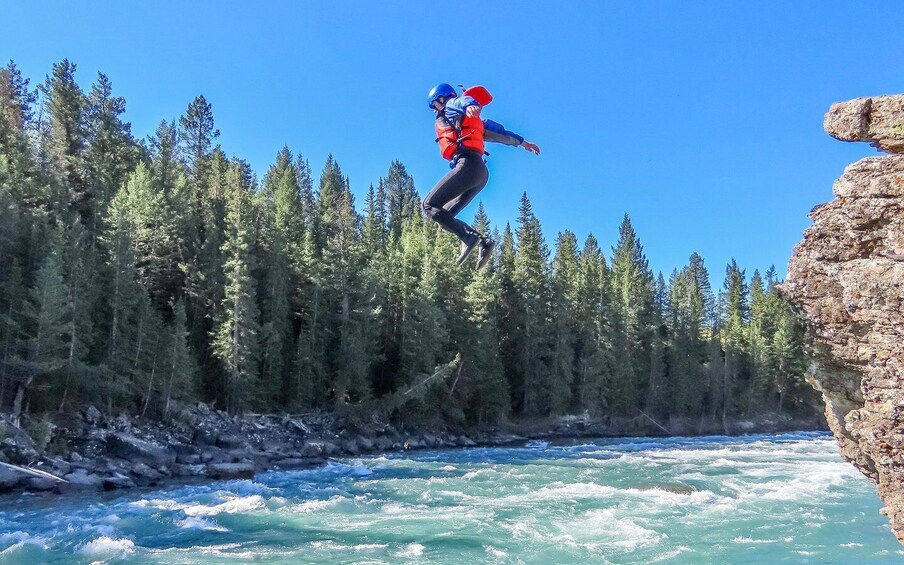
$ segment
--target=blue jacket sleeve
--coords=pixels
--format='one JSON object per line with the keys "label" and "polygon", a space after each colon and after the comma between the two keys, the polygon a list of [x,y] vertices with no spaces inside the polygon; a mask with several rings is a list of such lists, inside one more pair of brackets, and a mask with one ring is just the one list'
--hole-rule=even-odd
{"label": "blue jacket sleeve", "polygon": [[506,130],[504,126],[492,120],[487,119],[483,121],[484,125],[484,137],[486,141],[489,141],[514,146],[519,146],[524,140],[524,138],[513,132]]}
{"label": "blue jacket sleeve", "polygon": [[463,118],[468,106],[479,105],[471,96],[459,96],[448,101],[444,107],[445,117],[451,121]]}

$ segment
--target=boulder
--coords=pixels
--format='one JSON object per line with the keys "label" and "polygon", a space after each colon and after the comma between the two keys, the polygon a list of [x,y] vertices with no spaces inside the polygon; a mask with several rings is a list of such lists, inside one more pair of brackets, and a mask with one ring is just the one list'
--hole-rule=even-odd
{"label": "boulder", "polygon": [[341,455],[342,451],[339,446],[332,442],[328,441],[324,441],[322,444],[322,456],[327,457],[331,457]]}
{"label": "boulder", "polygon": [[295,469],[308,468],[314,465],[312,459],[302,458],[286,458],[277,461],[273,464],[280,469]]}
{"label": "boulder", "polygon": [[201,456],[196,453],[191,454],[179,455],[176,459],[177,463],[181,464],[192,465],[196,465],[201,463]]}
{"label": "boulder", "polygon": [[255,467],[253,463],[249,462],[241,462],[237,463],[221,463],[211,464],[207,466],[206,473],[208,477],[219,480],[232,479],[248,479],[253,478],[255,471]]}
{"label": "boulder", "polygon": [[35,445],[31,438],[20,428],[13,423],[9,418],[4,415],[0,415],[0,447],[0,452],[3,452],[8,462],[19,465],[26,464],[34,460],[39,456]]}
{"label": "boulder", "polygon": [[91,405],[84,410],[83,415],[86,423],[93,426],[97,426],[103,424],[104,419],[102,414],[97,408]]}
{"label": "boulder", "polygon": [[391,450],[393,446],[393,440],[385,436],[381,435],[376,438],[373,443],[375,449],[382,452]]}
{"label": "boulder", "polygon": [[355,441],[361,451],[366,452],[370,452],[374,450],[374,445],[372,441],[368,438],[362,435],[358,435],[360,436],[356,436]]}
{"label": "boulder", "polygon": [[243,436],[235,434],[222,434],[217,437],[216,442],[217,446],[227,450],[238,449],[243,449],[247,448],[249,443],[247,438]]}
{"label": "boulder", "polygon": [[172,466],[172,476],[177,477],[189,477],[200,476],[205,473],[206,466],[202,464],[181,464],[177,463]]}
{"label": "boulder", "polygon": [[468,437],[462,434],[457,440],[457,445],[464,447],[472,447],[476,446],[476,443]]}
{"label": "boulder", "polygon": [[200,459],[202,463],[213,463],[230,462],[231,460],[222,449],[213,447],[206,447],[200,454]]}
{"label": "boulder", "polygon": [[4,467],[0,467],[0,493],[8,492],[17,488],[23,478],[22,474],[13,470]]}
{"label": "boulder", "polygon": [[361,451],[355,439],[346,439],[341,442],[341,449],[345,452],[352,455],[360,455]]}
{"label": "boulder", "polygon": [[54,489],[59,481],[50,478],[38,477],[31,477],[27,479],[27,486],[30,490],[39,491],[49,491]]}
{"label": "boulder", "polygon": [[143,463],[137,463],[131,468],[130,472],[135,478],[136,483],[140,486],[149,486],[157,483],[164,477],[161,473],[155,469]]}
{"label": "boulder", "polygon": [[138,438],[132,435],[121,432],[117,432],[110,435],[107,439],[107,450],[109,454],[133,462],[139,462],[156,467],[175,463],[175,455],[159,444]]}
{"label": "boulder", "polygon": [[132,488],[136,486],[136,483],[130,477],[118,473],[111,476],[103,477],[102,481],[104,489],[111,490],[122,488]]}
{"label": "boulder", "polygon": [[301,455],[304,457],[319,457],[324,456],[324,443],[319,441],[306,441],[301,450]]}
{"label": "boulder", "polygon": [[90,473],[84,469],[77,469],[63,477],[69,483],[63,483],[59,485],[64,490],[70,490],[74,489],[81,490],[99,490],[103,488],[104,482],[102,478],[96,474]]}

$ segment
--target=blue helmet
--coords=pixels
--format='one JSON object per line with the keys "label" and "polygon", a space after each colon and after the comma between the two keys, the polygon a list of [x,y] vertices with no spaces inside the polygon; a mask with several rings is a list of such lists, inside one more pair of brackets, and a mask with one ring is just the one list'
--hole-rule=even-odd
{"label": "blue helmet", "polygon": [[433,110],[433,103],[439,99],[445,97],[454,97],[458,95],[451,85],[445,83],[441,83],[432,88],[428,93],[429,107]]}

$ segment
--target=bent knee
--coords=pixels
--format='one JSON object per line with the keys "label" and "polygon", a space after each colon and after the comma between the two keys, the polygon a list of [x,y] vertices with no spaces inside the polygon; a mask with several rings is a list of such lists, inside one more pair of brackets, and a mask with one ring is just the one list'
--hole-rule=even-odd
{"label": "bent knee", "polygon": [[435,216],[443,209],[441,207],[432,205],[427,202],[422,203],[422,207],[426,216],[434,220]]}

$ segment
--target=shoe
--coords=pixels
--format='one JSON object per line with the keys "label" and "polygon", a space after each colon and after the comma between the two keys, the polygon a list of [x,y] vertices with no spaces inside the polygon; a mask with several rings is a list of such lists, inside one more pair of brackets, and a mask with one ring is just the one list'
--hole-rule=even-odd
{"label": "shoe", "polygon": [[479,270],[489,261],[492,256],[495,245],[495,242],[489,238],[481,237],[480,246],[478,251],[477,268]]}
{"label": "shoe", "polygon": [[468,236],[468,239],[462,241],[460,255],[456,261],[456,265],[461,265],[467,258],[482,239],[480,235],[476,233],[473,233]]}

